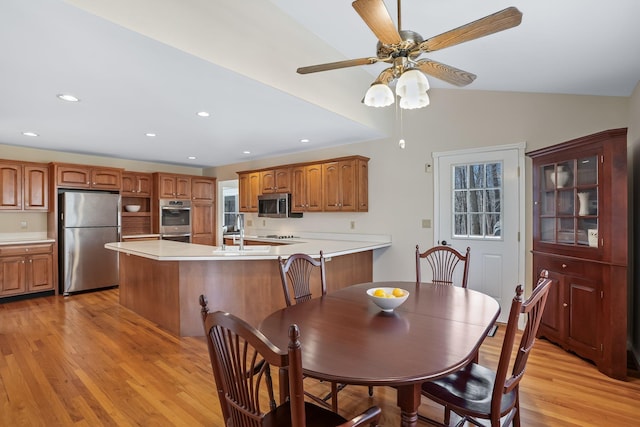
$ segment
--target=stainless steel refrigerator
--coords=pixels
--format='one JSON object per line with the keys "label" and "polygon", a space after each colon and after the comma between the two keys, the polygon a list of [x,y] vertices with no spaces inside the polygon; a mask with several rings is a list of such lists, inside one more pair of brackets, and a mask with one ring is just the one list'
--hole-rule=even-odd
{"label": "stainless steel refrigerator", "polygon": [[118,253],[104,248],[105,243],[120,241],[120,195],[106,192],[83,192],[67,191],[59,194],[59,222],[60,226],[59,241],[59,266],[60,292],[65,295],[77,292],[116,286],[118,285]]}

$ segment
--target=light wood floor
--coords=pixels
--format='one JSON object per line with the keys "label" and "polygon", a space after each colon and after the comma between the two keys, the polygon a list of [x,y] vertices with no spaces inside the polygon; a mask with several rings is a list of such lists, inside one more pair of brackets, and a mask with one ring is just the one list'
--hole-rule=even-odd
{"label": "light wood floor", "polygon": [[[50,297],[0,304],[0,426],[223,426],[204,338],[176,338],[118,304],[117,289],[66,297]],[[640,379],[632,377],[626,382],[613,380],[601,374],[590,364],[561,350],[548,342],[541,340],[536,343],[521,389],[523,426],[636,426],[640,410]],[[350,386],[340,393],[340,413],[350,416],[374,404],[381,406],[383,413],[382,426],[399,426],[399,411],[395,404],[395,390],[382,387],[374,388],[374,398],[368,398],[366,386]],[[481,350],[481,362],[494,366],[502,339],[501,327],[496,337],[487,339]],[[430,416],[440,416],[440,409],[424,401],[420,412]],[[399,358],[388,363],[403,363]]]}

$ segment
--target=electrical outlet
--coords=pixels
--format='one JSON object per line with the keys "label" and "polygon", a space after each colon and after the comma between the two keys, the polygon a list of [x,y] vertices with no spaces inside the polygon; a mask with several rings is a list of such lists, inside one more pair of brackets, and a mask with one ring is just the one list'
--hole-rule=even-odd
{"label": "electrical outlet", "polygon": [[263,219],[262,224],[263,227],[266,226],[266,220]]}
{"label": "electrical outlet", "polygon": [[250,220],[247,220],[247,226],[251,227],[253,224],[252,220],[248,219]]}
{"label": "electrical outlet", "polygon": [[353,229],[351,230],[355,229],[355,221],[351,221],[350,224],[350,229]]}
{"label": "electrical outlet", "polygon": [[23,221],[25,220],[21,221],[20,222],[20,228],[22,229],[26,229],[28,228],[28,224],[27,221]]}
{"label": "electrical outlet", "polygon": [[432,165],[427,163],[426,165],[425,163],[425,173],[431,173],[432,171]]}
{"label": "electrical outlet", "polygon": [[431,220],[429,219],[422,219],[422,228],[431,228]]}

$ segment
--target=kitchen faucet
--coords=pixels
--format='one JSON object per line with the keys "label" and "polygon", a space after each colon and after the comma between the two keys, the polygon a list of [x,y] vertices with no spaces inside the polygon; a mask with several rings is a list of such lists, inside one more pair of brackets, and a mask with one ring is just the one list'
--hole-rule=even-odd
{"label": "kitchen faucet", "polygon": [[236,223],[236,227],[239,231],[240,240],[239,247],[240,250],[244,250],[244,215],[243,213],[239,213],[238,215],[237,213]]}

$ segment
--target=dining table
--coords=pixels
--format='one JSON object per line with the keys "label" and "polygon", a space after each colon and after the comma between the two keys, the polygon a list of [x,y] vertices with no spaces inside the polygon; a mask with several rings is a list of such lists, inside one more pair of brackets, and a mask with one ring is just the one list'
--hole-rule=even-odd
{"label": "dining table", "polygon": [[[287,348],[288,340],[287,329],[292,324],[298,324],[302,349],[302,365],[304,374],[317,379],[355,385],[394,387],[397,391],[397,404],[401,412],[401,427],[416,426],[421,398],[421,383],[453,373],[473,360],[480,346],[497,319],[500,309],[498,302],[493,298],[480,292],[450,285],[396,281],[380,281],[353,285],[301,303],[278,310],[266,317],[259,325],[260,331],[280,348]],[[384,311],[372,302],[366,292],[370,288],[400,288],[410,293],[404,303],[390,312]]]}

